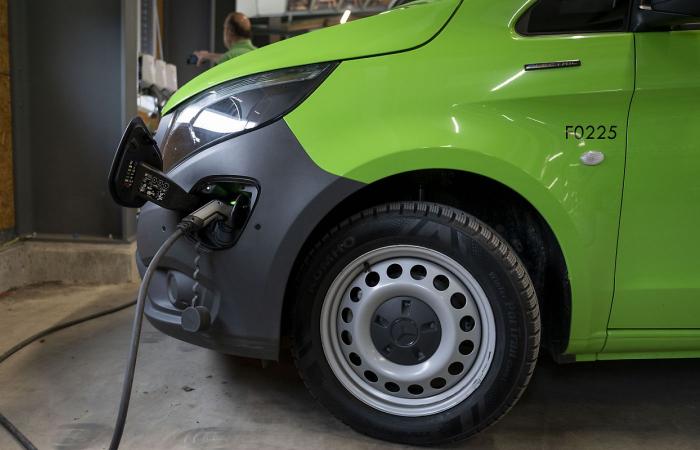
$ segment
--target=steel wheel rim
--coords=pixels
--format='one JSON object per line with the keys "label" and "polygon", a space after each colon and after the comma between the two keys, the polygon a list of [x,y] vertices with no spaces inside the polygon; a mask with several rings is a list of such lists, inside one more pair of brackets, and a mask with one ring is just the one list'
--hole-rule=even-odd
{"label": "steel wheel rim", "polygon": [[[401,416],[424,416],[442,412],[464,401],[478,388],[490,368],[495,345],[495,324],[492,310],[484,291],[471,273],[455,261],[442,253],[423,247],[407,245],[395,245],[372,250],[359,257],[346,266],[333,281],[324,299],[320,319],[321,340],[325,356],[336,377],[351,394],[364,403],[380,411]],[[393,355],[386,349],[378,350],[372,335],[372,324],[381,306],[398,297],[417,300],[432,309],[439,321],[439,328],[442,335],[437,349],[427,357],[415,364],[399,364],[389,359]],[[410,270],[416,266],[423,266],[426,275],[418,280]],[[466,303],[453,305],[452,296],[457,293],[464,295]],[[415,321],[420,331],[417,340],[424,339],[427,328]],[[467,340],[473,344],[472,350],[465,355],[461,346]],[[449,280],[446,288],[435,280],[439,275]],[[401,267],[401,274],[396,277],[396,269],[390,274],[392,264]],[[378,281],[374,275],[368,282],[367,276],[372,273],[379,274]],[[357,291],[358,287],[362,294],[358,300]],[[444,385],[434,382],[442,378]],[[396,327],[392,322],[392,337]]]}

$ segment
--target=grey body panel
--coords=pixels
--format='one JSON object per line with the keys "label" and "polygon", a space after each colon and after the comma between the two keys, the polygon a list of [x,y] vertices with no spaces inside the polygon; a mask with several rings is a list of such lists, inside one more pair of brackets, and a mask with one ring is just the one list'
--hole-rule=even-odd
{"label": "grey body panel", "polygon": [[[220,143],[187,159],[168,174],[188,191],[202,178],[217,175],[241,176],[256,179],[260,187],[259,197],[246,227],[235,246],[226,250],[208,251],[202,256],[200,281],[205,290],[205,302],[212,309],[213,325],[208,331],[192,334],[180,329],[180,311],[168,301],[165,279],[167,269],[173,269],[189,275],[193,273],[194,243],[188,239],[181,239],[165,257],[149,292],[146,315],[154,326],[179,339],[227,353],[266,359],[278,358],[281,317],[286,287],[292,267],[301,248],[316,225],[341,201],[365,185],[325,172],[311,160],[282,119],[263,128]],[[178,213],[149,204],[141,212],[138,225],[138,259],[142,272],[161,244],[174,229],[179,219]]]}

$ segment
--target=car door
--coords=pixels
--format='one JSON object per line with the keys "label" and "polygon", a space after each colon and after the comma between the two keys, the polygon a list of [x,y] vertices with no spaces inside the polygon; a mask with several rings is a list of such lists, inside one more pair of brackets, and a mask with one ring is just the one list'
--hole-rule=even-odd
{"label": "car door", "polygon": [[[621,336],[616,330],[645,329],[700,329],[700,128],[700,31],[681,31],[636,33],[636,88],[631,107],[629,123],[629,138],[618,248],[615,291],[610,324],[610,337]],[[644,333],[628,333],[628,337],[643,337]],[[677,330],[669,334],[679,335]]]}
{"label": "car door", "polygon": [[[616,255],[625,164],[627,122],[634,89],[635,65],[634,34],[627,31],[631,2],[606,0],[540,0],[529,4],[530,8],[519,19],[515,29],[520,36],[512,43],[513,52],[500,56],[503,63],[484,58],[484,67],[496,67],[499,63],[521,71],[495,84],[494,93],[507,96],[513,84],[520,91],[517,97],[492,101],[507,120],[515,120],[507,133],[521,152],[531,154],[540,149],[546,151],[540,177],[548,192],[556,197],[571,219],[571,226],[553,227],[565,251],[572,295],[568,347],[569,353],[586,354],[599,352],[604,346],[613,298]],[[545,130],[549,139],[531,142],[531,136],[545,136]],[[528,130],[526,135],[515,130]]]}

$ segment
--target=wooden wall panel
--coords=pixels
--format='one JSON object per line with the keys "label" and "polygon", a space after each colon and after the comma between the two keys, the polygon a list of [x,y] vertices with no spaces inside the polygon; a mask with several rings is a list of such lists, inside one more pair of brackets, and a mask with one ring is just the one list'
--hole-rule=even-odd
{"label": "wooden wall panel", "polygon": [[7,0],[0,0],[0,232],[14,228],[15,222],[12,141],[11,112],[11,100],[9,66],[8,16],[8,7]]}

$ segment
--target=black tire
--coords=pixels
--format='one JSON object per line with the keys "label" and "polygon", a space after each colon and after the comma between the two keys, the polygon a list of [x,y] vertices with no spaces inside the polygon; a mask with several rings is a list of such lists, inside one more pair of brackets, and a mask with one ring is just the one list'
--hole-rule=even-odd
{"label": "black tire", "polygon": [[[477,433],[496,422],[513,406],[524,391],[535,368],[540,338],[540,316],[535,290],[524,266],[509,245],[491,228],[467,213],[435,203],[419,202],[405,202],[381,205],[352,216],[333,228],[308,252],[298,273],[295,288],[294,335],[292,353],[301,376],[312,395],[335,416],[357,431],[382,440],[415,445],[435,445],[463,439]],[[320,315],[326,292],[340,271],[353,260],[373,249],[398,244],[421,246],[443,253],[466,268],[480,284],[493,311],[496,339],[493,360],[486,376],[473,393],[458,405],[437,414],[417,417],[405,417],[389,414],[369,406],[356,398],[338,381],[325,356],[320,335]]]}

